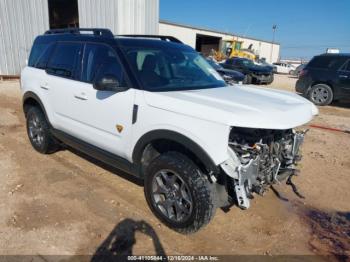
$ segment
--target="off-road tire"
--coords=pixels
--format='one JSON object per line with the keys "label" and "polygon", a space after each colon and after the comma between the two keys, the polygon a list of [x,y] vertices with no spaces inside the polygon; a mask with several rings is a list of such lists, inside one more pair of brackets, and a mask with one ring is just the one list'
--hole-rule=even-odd
{"label": "off-road tire", "polygon": [[[315,105],[324,106],[331,104],[333,100],[333,91],[330,86],[329,86],[325,84],[319,84],[312,86],[312,87],[308,93],[308,99],[314,103]],[[315,97],[315,92],[322,92],[322,89],[325,92],[327,92],[327,98],[319,100]],[[319,91],[320,89],[321,91]]]}
{"label": "off-road tire", "polygon": [[267,82],[265,83],[268,85],[272,84],[274,80],[274,76],[273,73],[270,77],[270,80]]}
{"label": "off-road tire", "polygon": [[[188,234],[196,232],[210,222],[214,215],[216,210],[215,201],[215,195],[214,190],[206,175],[204,175],[198,166],[192,162],[189,158],[182,154],[177,152],[169,152],[162,154],[152,161],[146,170],[145,179],[145,185],[144,189],[146,200],[152,211],[157,217],[161,221],[170,228],[182,234]],[[193,208],[187,220],[179,222],[172,221],[160,211],[156,204],[152,195],[152,185],[154,176],[160,171],[165,169],[175,171],[187,185],[193,202]]]}
{"label": "off-road tire", "polygon": [[[50,154],[56,152],[59,148],[60,147],[59,142],[55,139],[51,133],[49,125],[44,114],[41,109],[35,106],[32,106],[27,110],[26,115],[26,124],[27,134],[30,141],[34,149],[38,152],[44,154]],[[42,133],[42,141],[39,143],[34,141],[30,134],[30,122],[34,117],[37,119],[41,127]]]}
{"label": "off-road tire", "polygon": [[252,82],[253,80],[251,76],[247,74],[248,75],[245,75],[243,82],[243,84],[248,84],[246,85],[252,84]]}

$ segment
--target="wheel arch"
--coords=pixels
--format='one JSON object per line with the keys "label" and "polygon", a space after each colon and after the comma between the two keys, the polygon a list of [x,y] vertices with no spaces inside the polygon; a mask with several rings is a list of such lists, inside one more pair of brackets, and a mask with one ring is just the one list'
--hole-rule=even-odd
{"label": "wheel arch", "polygon": [[161,153],[171,151],[175,151],[180,152],[186,155],[200,167],[202,171],[217,174],[219,173],[219,168],[214,162],[211,157],[207,154],[203,148],[191,139],[177,132],[168,130],[154,130],[145,134],[139,139],[134,148],[132,155],[133,162],[138,164],[140,170],[140,175],[143,176],[144,172],[144,168],[156,157]]}
{"label": "wheel arch", "polygon": [[48,120],[48,117],[44,106],[40,98],[34,93],[30,91],[28,91],[23,95],[22,104],[24,114],[26,115],[30,106],[36,106],[40,108],[43,112],[47,120]]}

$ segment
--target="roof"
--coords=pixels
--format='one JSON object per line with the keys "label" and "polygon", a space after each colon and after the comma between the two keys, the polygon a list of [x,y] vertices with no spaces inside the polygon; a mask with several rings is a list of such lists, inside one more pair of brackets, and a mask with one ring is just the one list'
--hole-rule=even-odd
{"label": "roof", "polygon": [[350,57],[350,53],[325,53],[318,56],[337,56],[346,57]]}
{"label": "roof", "polygon": [[228,35],[236,37],[248,39],[257,41],[264,42],[277,45],[280,45],[280,43],[276,42],[269,41],[267,40],[250,37],[240,35],[230,32],[225,32],[214,29],[207,28],[203,27],[199,27],[185,24],[172,22],[167,20],[160,20],[159,22],[163,24],[171,25],[176,26],[192,29],[210,32],[219,34]]}
{"label": "roof", "polygon": [[[170,48],[191,49],[190,47],[182,43],[178,40],[176,38],[168,40],[160,40],[163,39],[168,39],[168,36],[154,36],[154,37],[146,35],[145,36],[137,35],[127,35],[113,36],[112,37],[102,35],[98,36],[91,34],[86,34],[72,33],[66,32],[68,33],[51,33],[38,36],[35,40],[35,44],[50,44],[54,42],[63,41],[71,41],[95,43],[104,43],[115,46],[116,45],[124,47],[149,47],[166,48]],[[159,38],[159,40],[156,39]]]}

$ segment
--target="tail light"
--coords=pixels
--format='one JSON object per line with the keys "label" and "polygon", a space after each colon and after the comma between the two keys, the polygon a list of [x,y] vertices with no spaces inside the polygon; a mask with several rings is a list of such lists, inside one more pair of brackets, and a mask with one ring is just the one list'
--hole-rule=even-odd
{"label": "tail light", "polygon": [[301,70],[299,74],[299,78],[307,74],[309,72],[305,69],[304,69],[302,70]]}

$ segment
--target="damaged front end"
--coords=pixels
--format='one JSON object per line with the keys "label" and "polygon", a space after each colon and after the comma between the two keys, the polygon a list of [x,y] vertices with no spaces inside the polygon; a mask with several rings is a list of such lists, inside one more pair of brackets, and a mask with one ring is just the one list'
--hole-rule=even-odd
{"label": "damaged front end", "polygon": [[291,129],[285,130],[273,130],[233,127],[230,131],[228,152],[231,157],[220,166],[228,176],[228,193],[232,200],[236,202],[240,208],[245,209],[249,208],[250,204],[249,199],[253,197],[253,192],[262,196],[269,186],[278,183],[295,174],[297,162],[301,160],[300,147],[303,142],[306,131],[296,131]]}

